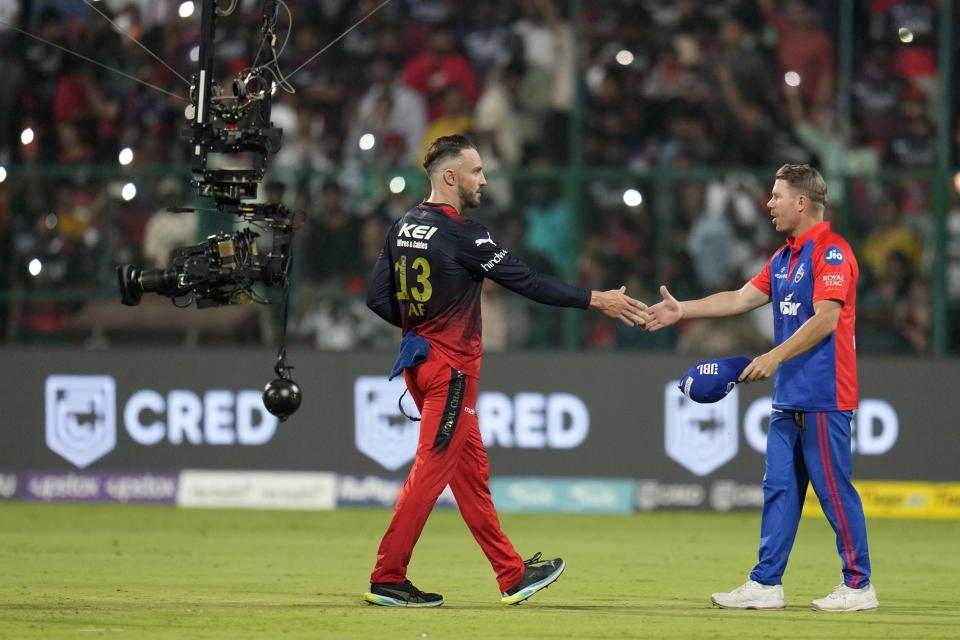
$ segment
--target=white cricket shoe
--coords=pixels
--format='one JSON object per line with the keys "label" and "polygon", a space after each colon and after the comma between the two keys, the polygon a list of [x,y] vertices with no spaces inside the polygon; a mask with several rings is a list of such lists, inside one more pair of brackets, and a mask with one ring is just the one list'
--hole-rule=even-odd
{"label": "white cricket shoe", "polygon": [[751,579],[739,587],[730,592],[723,592],[711,594],[711,603],[721,608],[736,609],[753,609],[774,610],[785,609],[784,593],[782,585],[763,585]]}
{"label": "white cricket shoe", "polygon": [[812,601],[811,606],[813,610],[841,612],[852,611],[863,611],[877,609],[879,605],[875,589],[872,583],[862,589],[853,589],[841,583],[826,597]]}

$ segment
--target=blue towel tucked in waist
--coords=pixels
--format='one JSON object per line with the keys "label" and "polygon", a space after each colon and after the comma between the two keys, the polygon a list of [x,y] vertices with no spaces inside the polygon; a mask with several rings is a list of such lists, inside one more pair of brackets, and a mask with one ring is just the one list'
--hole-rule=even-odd
{"label": "blue towel tucked in waist", "polygon": [[400,343],[399,354],[391,372],[389,378],[391,380],[398,375],[405,369],[417,366],[426,360],[429,354],[430,346],[428,341],[424,338],[417,335],[415,331],[409,331],[402,339]]}

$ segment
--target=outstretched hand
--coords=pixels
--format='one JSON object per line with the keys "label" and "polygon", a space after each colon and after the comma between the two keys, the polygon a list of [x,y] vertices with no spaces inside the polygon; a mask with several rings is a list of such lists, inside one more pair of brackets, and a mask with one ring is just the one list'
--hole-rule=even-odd
{"label": "outstretched hand", "polygon": [[593,291],[591,296],[590,307],[595,308],[612,318],[621,320],[626,325],[643,327],[647,324],[649,317],[647,310],[647,305],[626,295],[626,287],[622,285],[621,289],[604,291]]}
{"label": "outstretched hand", "polygon": [[648,309],[649,317],[646,327],[648,330],[653,331],[675,324],[682,316],[682,311],[679,303],[669,292],[666,286],[660,286],[660,293],[663,298],[661,302],[654,305]]}

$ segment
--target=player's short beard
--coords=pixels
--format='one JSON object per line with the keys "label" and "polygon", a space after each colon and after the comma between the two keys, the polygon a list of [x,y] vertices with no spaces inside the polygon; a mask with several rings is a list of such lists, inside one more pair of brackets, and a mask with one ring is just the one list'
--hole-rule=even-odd
{"label": "player's short beard", "polygon": [[463,209],[471,208],[475,208],[479,206],[479,193],[476,191],[469,191],[461,187],[459,190],[459,195]]}

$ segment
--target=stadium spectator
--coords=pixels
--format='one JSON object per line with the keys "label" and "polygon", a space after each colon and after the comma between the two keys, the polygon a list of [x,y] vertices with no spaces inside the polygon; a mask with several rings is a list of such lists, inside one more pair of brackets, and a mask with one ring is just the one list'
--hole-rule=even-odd
{"label": "stadium spectator", "polygon": [[455,40],[452,32],[449,28],[440,26],[434,29],[429,38],[427,50],[421,54],[412,58],[403,69],[403,81],[422,96],[428,105],[428,120],[432,122],[444,114],[448,106],[442,97],[450,94],[446,90],[454,86],[460,89],[460,95],[471,108],[480,95],[480,88],[469,60],[461,54],[455,51]]}
{"label": "stadium spectator", "polygon": [[[813,12],[807,0],[787,0],[785,12],[781,12],[775,0],[755,0],[769,22],[776,30],[778,39],[777,51],[778,79],[783,82],[798,84],[805,103],[809,108],[818,109],[828,105],[832,98],[835,85],[835,62],[832,42],[829,35],[815,23]],[[788,79],[787,73],[795,74]]]}
{"label": "stadium spectator", "polygon": [[729,280],[742,255],[742,251],[738,251],[736,234],[723,209],[707,209],[703,186],[697,183],[689,183],[683,188],[684,208],[693,213],[693,221],[689,228],[686,248],[693,261],[699,281],[704,288],[712,291],[729,288]]}
{"label": "stadium spectator", "polygon": [[[840,4],[762,0],[726,0],[701,4],[687,0],[596,1],[582,4],[580,16],[568,13],[572,5],[541,0],[456,6],[437,0],[387,4],[289,79],[297,93],[275,92],[272,118],[284,131],[282,150],[270,159],[269,180],[283,180],[300,208],[311,209],[310,195],[331,179],[343,185],[351,215],[363,214],[385,189],[378,169],[412,164],[420,153],[426,108],[398,70],[422,66],[416,76],[428,92],[459,84],[490,170],[503,149],[521,147],[519,167],[532,166],[542,155],[550,158],[549,172],[569,168],[723,172],[733,164],[757,169],[772,163],[817,161],[823,170],[839,215],[860,240],[871,230],[879,181],[854,177],[871,172],[877,157],[882,168],[929,168],[935,164],[938,132],[933,117],[941,98],[936,85],[939,10],[934,0],[858,0],[854,5],[855,30],[852,123],[841,122],[831,89],[821,109],[811,104],[820,87],[798,69],[801,118],[784,122],[791,100],[779,63],[785,58],[830,66]],[[84,179],[90,197],[109,204],[115,176],[135,181],[138,194],[118,218],[141,222],[120,228],[109,215],[93,225],[102,238],[123,237],[124,252],[137,242],[160,180],[139,176],[188,162],[189,150],[181,136],[186,102],[93,66],[71,54],[0,26],[0,69],[9,89],[0,100],[0,162],[17,182],[20,166],[56,167],[49,180]],[[187,83],[128,38],[135,37],[185,77],[195,65],[198,17],[180,20],[170,2],[111,0],[94,4],[119,25],[119,31],[80,1],[37,0],[27,4],[0,4],[9,23],[183,97]],[[661,174],[654,173],[643,207],[654,219],[623,236],[649,248],[658,275],[676,274],[670,286],[699,286],[685,249],[689,228],[673,229],[678,196]],[[294,70],[379,5],[375,2],[311,2],[288,2],[293,18],[289,40],[280,57],[281,70]],[[642,280],[651,267],[623,262],[608,235],[625,223],[622,211],[605,200],[611,187],[593,188],[600,181],[584,175],[584,201],[565,204],[581,226],[587,211],[597,213],[599,255],[611,273],[631,273]],[[250,64],[261,16],[244,8],[226,19],[216,50],[224,81]],[[914,230],[930,228],[930,181],[898,178],[897,203]],[[507,134],[513,127],[497,88],[498,71],[523,64],[522,82],[512,100],[519,135]],[[764,243],[753,226],[734,219],[736,236],[761,254]],[[361,154],[357,128],[371,127],[380,120],[375,148]],[[487,195],[505,207],[509,182],[497,175]],[[30,199],[13,198],[14,220],[49,213],[26,208]],[[117,168],[117,152],[127,146],[133,150],[133,168]],[[531,225],[538,246],[564,244]],[[582,157],[566,157],[580,147],[567,134],[581,126]],[[474,101],[482,83],[488,87],[488,104],[474,108]],[[568,120],[573,97],[580,99],[576,122]],[[485,146],[489,131],[499,139],[495,148]]]}
{"label": "stadium spectator", "polygon": [[863,287],[857,321],[857,338],[865,351],[876,353],[925,353],[929,346],[929,328],[930,316],[928,294],[922,282],[916,278],[911,260],[899,250],[894,250],[885,256],[883,268],[875,274],[871,271],[865,271],[868,280]]}
{"label": "stadium spectator", "polygon": [[[472,131],[482,156],[486,159],[487,171],[494,173],[501,169],[513,169],[519,166],[522,159],[525,137],[518,102],[518,93],[524,74],[524,67],[518,63],[511,63],[489,80],[476,106],[472,127]],[[511,183],[506,177],[501,177],[488,186],[488,192],[496,205],[500,207],[510,206],[512,202]]]}
{"label": "stadium spectator", "polygon": [[788,113],[792,123],[794,135],[806,148],[819,159],[831,194],[831,202],[841,206],[847,201],[847,180],[851,178],[869,178],[875,176],[880,168],[880,157],[874,147],[862,137],[862,130],[856,121],[846,123],[847,132],[840,131],[833,109],[827,107],[806,110],[796,87],[785,86],[784,91]]}
{"label": "stadium spectator", "polygon": [[402,83],[393,64],[387,57],[381,56],[374,59],[370,66],[370,85],[361,97],[358,104],[356,118],[352,126],[352,134],[348,136],[347,143],[351,156],[358,153],[360,136],[371,131],[379,125],[382,133],[388,133],[402,137],[403,151],[400,158],[403,165],[414,165],[419,158],[427,117],[426,106],[422,96]]}
{"label": "stadium spectator", "polygon": [[922,268],[923,244],[914,232],[904,223],[902,215],[896,203],[887,196],[875,204],[876,226],[865,238],[858,252],[865,267],[878,277],[887,269],[889,255],[897,251],[908,263],[910,272],[916,272]]}
{"label": "stadium spectator", "polygon": [[432,141],[439,137],[450,135],[468,133],[471,129],[473,121],[470,106],[461,87],[452,84],[441,91],[437,101],[443,105],[440,114],[430,121],[425,130],[420,153],[418,160],[422,164]]}
{"label": "stadium spectator", "polygon": [[305,264],[304,283],[321,292],[330,292],[343,289],[349,277],[363,269],[359,254],[361,219],[346,208],[343,189],[336,181],[327,181],[322,187],[318,205],[310,217],[308,230],[303,234],[304,240],[298,251]]}
{"label": "stadium spectator", "polygon": [[934,127],[928,115],[925,96],[917,89],[907,89],[901,104],[901,113],[902,123],[898,132],[891,137],[889,145],[889,163],[894,166],[905,168],[932,168],[936,161],[936,147],[934,135]]}

